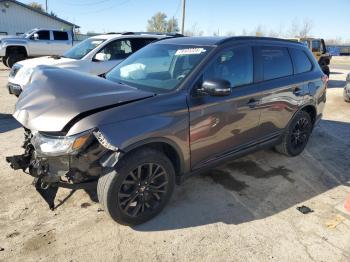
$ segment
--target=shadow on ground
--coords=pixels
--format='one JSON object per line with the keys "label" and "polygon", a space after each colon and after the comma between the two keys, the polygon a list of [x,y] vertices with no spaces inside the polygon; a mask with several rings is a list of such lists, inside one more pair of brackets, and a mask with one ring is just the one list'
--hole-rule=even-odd
{"label": "shadow on ground", "polygon": [[342,72],[332,72],[331,70],[330,74],[332,75],[336,75],[343,74]]}
{"label": "shadow on ground", "polygon": [[329,80],[328,84],[328,88],[344,88],[345,84],[346,86],[346,81],[344,80]]}
{"label": "shadow on ground", "polygon": [[22,126],[13,118],[11,114],[8,114],[0,113],[0,133],[4,133],[18,128]]}
{"label": "shadow on ground", "polygon": [[[260,151],[242,158],[229,162],[212,170],[186,180],[183,185],[177,187],[169,204],[159,215],[147,223],[133,227],[138,231],[153,231],[172,230],[199,226],[221,222],[228,224],[239,224],[268,217],[298,205],[340,185],[350,186],[350,132],[350,123],[322,120],[315,129],[307,147],[303,154],[297,157],[291,158],[281,155],[271,150]],[[92,202],[97,202],[96,190],[91,190],[88,194]],[[71,190],[56,208],[60,206],[76,192]],[[83,202],[82,207],[87,204]]]}
{"label": "shadow on ground", "polygon": [[315,129],[306,151],[299,157],[289,158],[276,153],[272,150],[261,151],[225,164],[199,176],[190,178],[181,186],[177,188],[171,202],[161,214],[147,223],[134,227],[138,231],[159,231],[200,226],[220,222],[228,224],[238,224],[265,218],[306,201],[342,184],[349,185],[350,173],[350,139],[346,143],[337,137],[329,135],[329,130],[350,129],[350,123],[330,121],[321,121],[321,125]]}

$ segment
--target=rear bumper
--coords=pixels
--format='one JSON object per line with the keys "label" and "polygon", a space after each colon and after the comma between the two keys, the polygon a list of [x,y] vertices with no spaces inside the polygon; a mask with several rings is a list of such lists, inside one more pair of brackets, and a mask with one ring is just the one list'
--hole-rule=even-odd
{"label": "rear bumper", "polygon": [[8,82],[7,87],[10,95],[11,94],[12,94],[18,97],[21,94],[22,90],[21,86],[19,85]]}

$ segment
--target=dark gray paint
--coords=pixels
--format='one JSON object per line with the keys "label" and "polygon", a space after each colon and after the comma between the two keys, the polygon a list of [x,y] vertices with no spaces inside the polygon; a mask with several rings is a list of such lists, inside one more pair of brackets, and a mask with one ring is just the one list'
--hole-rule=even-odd
{"label": "dark gray paint", "polygon": [[[36,74],[32,87],[27,89],[20,97],[14,116],[27,128],[42,131],[62,131],[73,118],[82,113],[99,107],[115,105],[105,110],[88,114],[71,126],[66,135],[73,135],[88,129],[97,128],[105,135],[109,142],[124,152],[136,147],[152,142],[160,142],[169,144],[179,153],[181,160],[181,173],[188,173],[228,156],[237,155],[243,152],[249,152],[248,148],[254,148],[259,144],[267,144],[280,136],[296,112],[306,106],[310,106],[316,111],[318,119],[321,116],[325,101],[325,87],[321,79],[323,74],[309,50],[300,44],[283,40],[277,40],[253,38],[202,38],[206,44],[219,45],[193,71],[176,91],[166,94],[156,95],[113,83],[105,80],[59,69],[44,69]],[[265,44],[299,48],[307,52],[314,66],[311,72],[263,82],[255,75],[255,83],[248,86],[235,88],[230,96],[224,97],[197,96],[192,93],[201,73],[212,58],[223,49],[238,44],[263,45]],[[163,43],[200,44],[200,38],[182,38],[159,41]],[[294,92],[298,87],[302,92]],[[257,103],[250,103],[253,98]],[[121,102],[126,104],[117,106]]]}

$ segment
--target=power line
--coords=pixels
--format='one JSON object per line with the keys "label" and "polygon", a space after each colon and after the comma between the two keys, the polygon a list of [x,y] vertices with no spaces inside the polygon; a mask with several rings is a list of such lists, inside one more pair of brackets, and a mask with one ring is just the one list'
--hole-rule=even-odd
{"label": "power line", "polygon": [[101,1],[93,2],[86,2],[82,3],[81,1],[81,3],[70,1],[68,2],[70,3],[63,1],[61,2],[66,5],[81,6],[91,6],[103,4],[112,1],[110,0],[99,0]]}

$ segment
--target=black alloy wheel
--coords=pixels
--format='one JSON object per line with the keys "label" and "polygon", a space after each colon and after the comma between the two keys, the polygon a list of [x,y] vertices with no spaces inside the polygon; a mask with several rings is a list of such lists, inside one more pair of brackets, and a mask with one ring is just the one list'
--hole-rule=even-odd
{"label": "black alloy wheel", "polygon": [[310,116],[308,112],[304,111],[299,111],[294,117],[291,121],[288,128],[281,138],[281,143],[274,147],[277,151],[288,156],[296,156],[300,154],[305,148],[307,144],[313,129],[313,123]]}
{"label": "black alloy wheel", "polygon": [[307,117],[303,117],[298,120],[293,129],[290,137],[291,141],[291,145],[293,148],[293,149],[297,151],[301,149],[301,148],[304,149],[308,141],[310,126],[310,124],[306,118]]}
{"label": "black alloy wheel", "polygon": [[151,219],[161,212],[171,197],[175,184],[175,172],[173,164],[163,152],[152,148],[141,148],[129,153],[118,161],[112,169],[106,169],[104,174],[99,178],[97,190],[99,202],[110,216],[119,223],[127,225],[135,225],[143,223]]}
{"label": "black alloy wheel", "polygon": [[118,204],[124,214],[133,217],[142,216],[144,213],[151,212],[157,209],[160,205],[168,188],[169,181],[169,177],[168,175],[162,166],[155,163],[146,163],[140,165],[132,171],[129,174],[123,181],[118,194]]}

